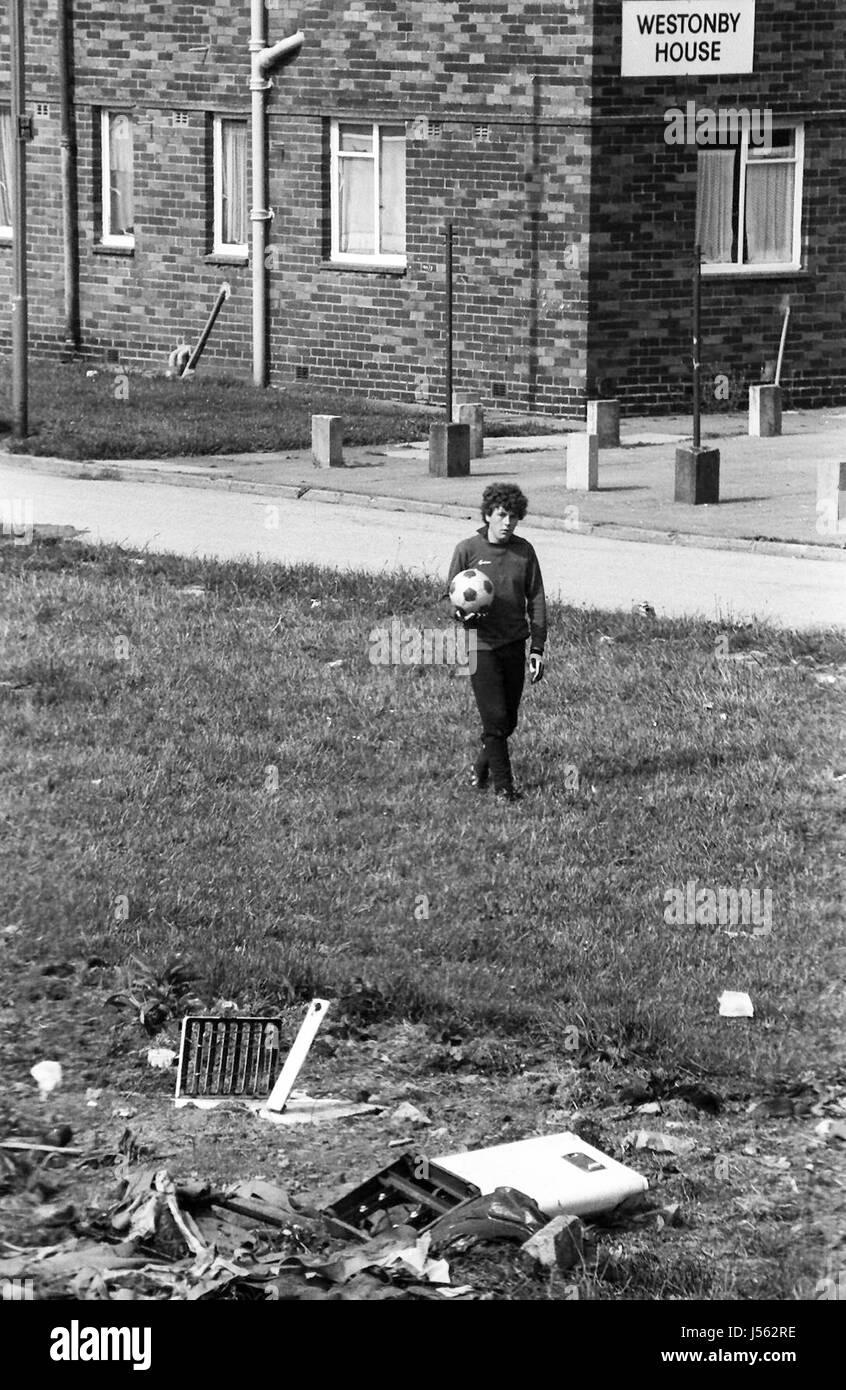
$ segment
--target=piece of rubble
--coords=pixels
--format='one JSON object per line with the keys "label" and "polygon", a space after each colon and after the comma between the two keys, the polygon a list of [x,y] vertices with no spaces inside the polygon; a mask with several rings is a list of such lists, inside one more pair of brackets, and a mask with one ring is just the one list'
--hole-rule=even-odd
{"label": "piece of rubble", "polygon": [[390,1123],[392,1128],[410,1126],[414,1128],[421,1128],[431,1125],[432,1121],[428,1116],[409,1101],[404,1101],[390,1114]]}
{"label": "piece of rubble", "polygon": [[557,1268],[560,1272],[565,1272],[580,1264],[582,1259],[584,1236],[584,1226],[577,1216],[562,1214],[555,1217],[525,1242],[521,1247],[520,1253],[536,1268],[549,1270]]}

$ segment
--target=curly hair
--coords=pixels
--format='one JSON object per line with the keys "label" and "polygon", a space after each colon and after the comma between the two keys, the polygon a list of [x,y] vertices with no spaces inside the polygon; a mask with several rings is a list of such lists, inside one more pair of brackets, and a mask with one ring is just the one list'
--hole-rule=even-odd
{"label": "curly hair", "polygon": [[516,484],[500,483],[495,483],[488,486],[484,491],[481,502],[481,514],[483,522],[500,505],[521,520],[525,517],[528,505],[528,499]]}

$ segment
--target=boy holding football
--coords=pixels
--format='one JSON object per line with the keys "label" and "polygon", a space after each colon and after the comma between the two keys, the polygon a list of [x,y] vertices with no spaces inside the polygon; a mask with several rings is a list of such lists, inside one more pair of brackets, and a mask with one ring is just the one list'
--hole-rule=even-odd
{"label": "boy holding football", "polygon": [[477,569],[493,584],[494,598],[489,608],[478,614],[455,608],[454,619],[476,628],[476,668],[470,678],[482,723],[482,746],[472,768],[471,785],[482,791],[492,778],[496,798],[511,802],[521,797],[514,787],[507,743],[516,726],[524,684],[526,639],[531,638],[529,662],[532,685],[543,678],[547,625],[545,597],[540,567],[533,546],[513,533],[527,512],[527,498],[515,484],[495,483],[486,488],[480,504],[483,524],[475,534],[457,546],[450,565],[448,582],[465,569]]}

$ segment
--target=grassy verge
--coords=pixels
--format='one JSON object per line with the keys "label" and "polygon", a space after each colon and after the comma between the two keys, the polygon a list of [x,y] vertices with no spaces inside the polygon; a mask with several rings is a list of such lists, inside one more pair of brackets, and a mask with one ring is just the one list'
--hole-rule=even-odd
{"label": "grassy verge", "polygon": [[[74,546],[28,550],[9,545],[0,555],[3,608],[0,719],[6,751],[4,912],[32,942],[33,957],[82,954],[117,963],[139,953],[160,970],[177,951],[198,963],[201,994],[253,1006],[367,986],[376,1011],[565,1049],[731,1076],[791,1075],[833,1064],[839,1023],[835,749],[839,722],[835,689],[817,679],[821,666],[844,661],[844,642],[836,636],[799,637],[750,628],[722,634],[713,625],[559,610],[553,614],[549,679],[527,693],[513,755],[527,800],[504,808],[465,789],[464,774],[477,724],[469,684],[449,667],[370,665],[368,634],[397,615],[406,627],[442,627],[434,581],[146,556]],[[772,930],[760,936],[664,922],[665,891],[695,880],[701,885],[758,888],[772,893]],[[720,1019],[716,999],[723,989],[750,992],[755,1021]],[[751,646],[764,654],[751,662],[714,658],[719,635],[728,636],[731,655]]]}
{"label": "grassy verge", "polygon": [[[349,445],[377,445],[427,438],[434,411],[386,403],[353,393],[306,386],[263,390],[243,379],[202,370],[189,380],[146,375],[114,367],[95,369],[77,364],[33,364],[30,383],[30,435],[20,442],[8,435],[11,391],[9,370],[0,381],[0,445],[12,451],[78,459],[117,459],[280,451],[310,447],[312,413],[341,415],[345,422],[345,442]],[[487,434],[549,433],[555,422],[526,421],[488,425]]]}

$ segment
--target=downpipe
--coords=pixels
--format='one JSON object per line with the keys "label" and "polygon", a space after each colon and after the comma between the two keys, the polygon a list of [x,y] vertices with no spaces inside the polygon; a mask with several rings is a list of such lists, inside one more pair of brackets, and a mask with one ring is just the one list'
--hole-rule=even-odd
{"label": "downpipe", "polygon": [[267,226],[273,215],[267,206],[266,111],[266,94],[273,83],[268,73],[281,61],[298,53],[304,41],[304,33],[299,31],[271,46],[265,46],[266,26],[264,0],[251,0],[251,35],[249,43],[250,56],[252,200],[250,215],[252,234],[252,304],[253,380],[255,385],[263,387],[268,384],[267,341],[267,267],[266,262]]}

